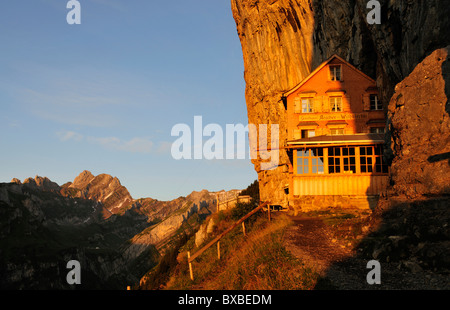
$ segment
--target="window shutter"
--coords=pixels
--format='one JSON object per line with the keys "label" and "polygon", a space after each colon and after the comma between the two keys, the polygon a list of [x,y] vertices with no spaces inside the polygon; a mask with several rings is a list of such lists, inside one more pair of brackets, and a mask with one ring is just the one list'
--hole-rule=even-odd
{"label": "window shutter", "polygon": [[320,97],[315,97],[314,100],[314,111],[312,112],[317,113],[318,113],[323,111],[322,104],[322,96],[318,96]]}
{"label": "window shutter", "polygon": [[298,114],[301,113],[301,101],[300,97],[295,97],[294,102],[294,113]]}
{"label": "window shutter", "polygon": [[363,101],[364,112],[365,111],[370,111],[370,95],[366,94],[364,94],[362,99]]}
{"label": "window shutter", "polygon": [[343,112],[352,112],[352,106],[351,99],[349,95],[345,95],[342,99],[342,104]]}
{"label": "window shutter", "polygon": [[317,111],[316,103],[317,99],[316,101],[315,98],[310,98],[310,103],[312,111],[312,113],[316,113]]}
{"label": "window shutter", "polygon": [[294,129],[293,135],[293,139],[295,140],[297,139],[301,139],[301,130],[299,129]]}
{"label": "window shutter", "polygon": [[321,112],[327,113],[325,112],[330,112],[331,110],[331,106],[330,97],[328,96],[324,96],[323,98],[323,102],[322,107],[323,105],[323,111]]}

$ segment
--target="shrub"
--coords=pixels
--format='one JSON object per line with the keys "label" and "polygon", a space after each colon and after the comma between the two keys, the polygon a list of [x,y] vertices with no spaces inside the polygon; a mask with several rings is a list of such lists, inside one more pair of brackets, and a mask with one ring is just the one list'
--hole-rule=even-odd
{"label": "shrub", "polygon": [[259,203],[260,198],[259,186],[259,182],[256,180],[244,190],[242,191],[240,195],[247,195],[251,196],[253,201],[257,204]]}
{"label": "shrub", "polygon": [[238,220],[253,210],[256,207],[251,203],[237,203],[235,207],[231,211],[231,216],[233,220]]}

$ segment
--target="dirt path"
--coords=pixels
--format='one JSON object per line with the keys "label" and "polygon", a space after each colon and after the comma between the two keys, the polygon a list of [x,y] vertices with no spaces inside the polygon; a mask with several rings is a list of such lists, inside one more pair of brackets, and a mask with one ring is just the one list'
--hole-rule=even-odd
{"label": "dirt path", "polygon": [[414,273],[409,272],[400,269],[396,263],[381,263],[381,273],[382,285],[368,285],[366,278],[369,271],[367,268],[368,258],[364,259],[357,255],[352,248],[340,243],[340,241],[334,238],[331,228],[323,222],[322,218],[300,217],[291,217],[293,225],[288,228],[284,237],[286,247],[291,253],[302,261],[307,266],[318,272],[323,277],[315,287],[319,289],[359,290],[408,289],[449,289],[449,278],[445,275],[441,275],[423,271]]}
{"label": "dirt path", "polygon": [[[320,273],[322,277],[329,277],[330,270],[338,263],[343,261],[352,255],[352,251],[334,239],[330,229],[320,218],[300,217],[291,217],[294,224],[287,229],[284,239],[286,247],[292,254],[298,258],[307,266]],[[332,284],[333,288],[336,285]]]}

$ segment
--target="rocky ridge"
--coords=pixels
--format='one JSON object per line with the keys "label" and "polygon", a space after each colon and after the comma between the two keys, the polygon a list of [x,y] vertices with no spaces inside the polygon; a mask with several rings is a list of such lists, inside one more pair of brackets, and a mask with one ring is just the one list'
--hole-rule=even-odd
{"label": "rocky ridge", "polygon": [[[71,289],[75,288],[88,289],[123,288],[138,281],[147,271],[157,264],[164,251],[184,232],[193,233],[204,218],[216,210],[215,194],[204,190],[166,202],[148,198],[134,200],[116,178],[106,175],[93,176],[90,172],[84,171],[73,181],[61,186],[44,177],[27,178],[23,183],[16,179],[9,183],[0,183],[0,287],[5,288],[32,289]],[[67,284],[65,280],[67,272],[65,264],[71,259],[77,259],[82,264],[82,287],[74,287]],[[107,206],[117,213],[110,212]]]}
{"label": "rocky ridge", "polygon": [[123,186],[121,184],[117,177],[113,177],[107,174],[101,174],[97,176],[92,175],[92,173],[88,171],[84,171],[74,179],[73,183],[67,183],[63,185],[66,194],[78,198],[95,200],[101,202],[110,213],[114,214],[127,209],[133,203],[133,199],[127,189]]}

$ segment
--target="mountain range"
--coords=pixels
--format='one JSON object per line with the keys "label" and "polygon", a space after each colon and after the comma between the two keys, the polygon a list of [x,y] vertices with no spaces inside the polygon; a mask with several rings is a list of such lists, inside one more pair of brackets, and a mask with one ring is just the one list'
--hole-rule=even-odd
{"label": "mountain range", "polygon": [[[207,216],[216,211],[216,193],[205,190],[169,201],[161,201],[150,198],[133,199],[128,191],[117,178],[106,174],[94,175],[88,171],[83,171],[74,181],[59,185],[46,177],[28,178],[22,182],[15,178],[9,183],[0,183],[0,288],[7,289],[123,289],[138,282],[143,275],[156,265],[166,250],[184,234],[192,236]],[[65,265],[71,260],[79,260],[81,267],[81,285],[69,285],[66,280],[66,276],[69,271]]]}

